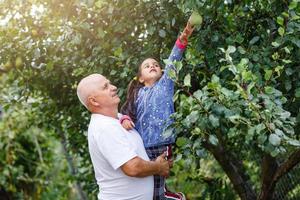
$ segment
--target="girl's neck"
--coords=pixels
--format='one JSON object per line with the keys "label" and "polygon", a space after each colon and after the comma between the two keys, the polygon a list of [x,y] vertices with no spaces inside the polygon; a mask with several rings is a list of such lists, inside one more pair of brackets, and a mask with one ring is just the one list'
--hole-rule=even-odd
{"label": "girl's neck", "polygon": [[144,82],[145,87],[151,87],[159,80],[149,80],[151,81]]}

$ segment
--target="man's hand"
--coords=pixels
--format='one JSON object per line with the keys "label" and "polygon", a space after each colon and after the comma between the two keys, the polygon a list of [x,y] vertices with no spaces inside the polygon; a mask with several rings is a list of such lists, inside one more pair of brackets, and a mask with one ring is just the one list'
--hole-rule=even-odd
{"label": "man's hand", "polygon": [[126,119],[122,121],[122,124],[123,128],[127,129],[125,130],[130,130],[134,128],[135,127],[134,123],[130,120],[128,119]]}
{"label": "man's hand", "polygon": [[192,33],[194,29],[194,28],[189,21],[188,23],[187,21],[187,24],[185,28],[179,37],[180,41],[184,43],[186,43],[188,39],[188,38]]}
{"label": "man's hand", "polygon": [[155,162],[159,164],[160,167],[158,175],[166,177],[168,177],[170,169],[169,163],[166,159],[167,154],[166,152],[160,155],[160,156],[156,158]]}

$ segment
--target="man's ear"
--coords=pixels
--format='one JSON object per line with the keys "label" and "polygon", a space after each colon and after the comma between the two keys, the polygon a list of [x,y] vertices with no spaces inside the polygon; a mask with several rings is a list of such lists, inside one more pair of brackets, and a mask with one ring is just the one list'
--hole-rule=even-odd
{"label": "man's ear", "polygon": [[88,98],[88,102],[89,104],[94,106],[97,107],[100,105],[95,99],[95,98],[91,96],[89,97]]}

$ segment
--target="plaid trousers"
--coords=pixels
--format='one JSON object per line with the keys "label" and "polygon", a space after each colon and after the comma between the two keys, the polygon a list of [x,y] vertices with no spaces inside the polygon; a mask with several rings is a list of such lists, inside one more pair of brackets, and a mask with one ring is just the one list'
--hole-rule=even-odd
{"label": "plaid trousers", "polygon": [[[165,177],[156,175],[154,175],[154,191],[153,200],[166,200],[165,193]],[[166,151],[168,152],[168,159],[171,158],[172,154],[172,152],[171,145],[161,145],[163,146],[158,146],[150,147],[146,148],[146,151],[150,160],[154,160],[159,156]]]}

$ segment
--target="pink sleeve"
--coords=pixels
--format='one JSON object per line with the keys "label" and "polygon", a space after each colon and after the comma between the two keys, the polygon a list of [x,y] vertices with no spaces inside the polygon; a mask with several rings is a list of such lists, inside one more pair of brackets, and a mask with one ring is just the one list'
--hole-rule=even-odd
{"label": "pink sleeve", "polygon": [[177,47],[181,49],[185,49],[188,43],[188,41],[187,40],[183,42],[181,41],[180,41],[179,37],[176,41],[176,43],[175,43]]}
{"label": "pink sleeve", "polygon": [[132,121],[130,117],[126,115],[123,115],[119,120],[121,124],[122,124],[124,120],[128,120]]}

